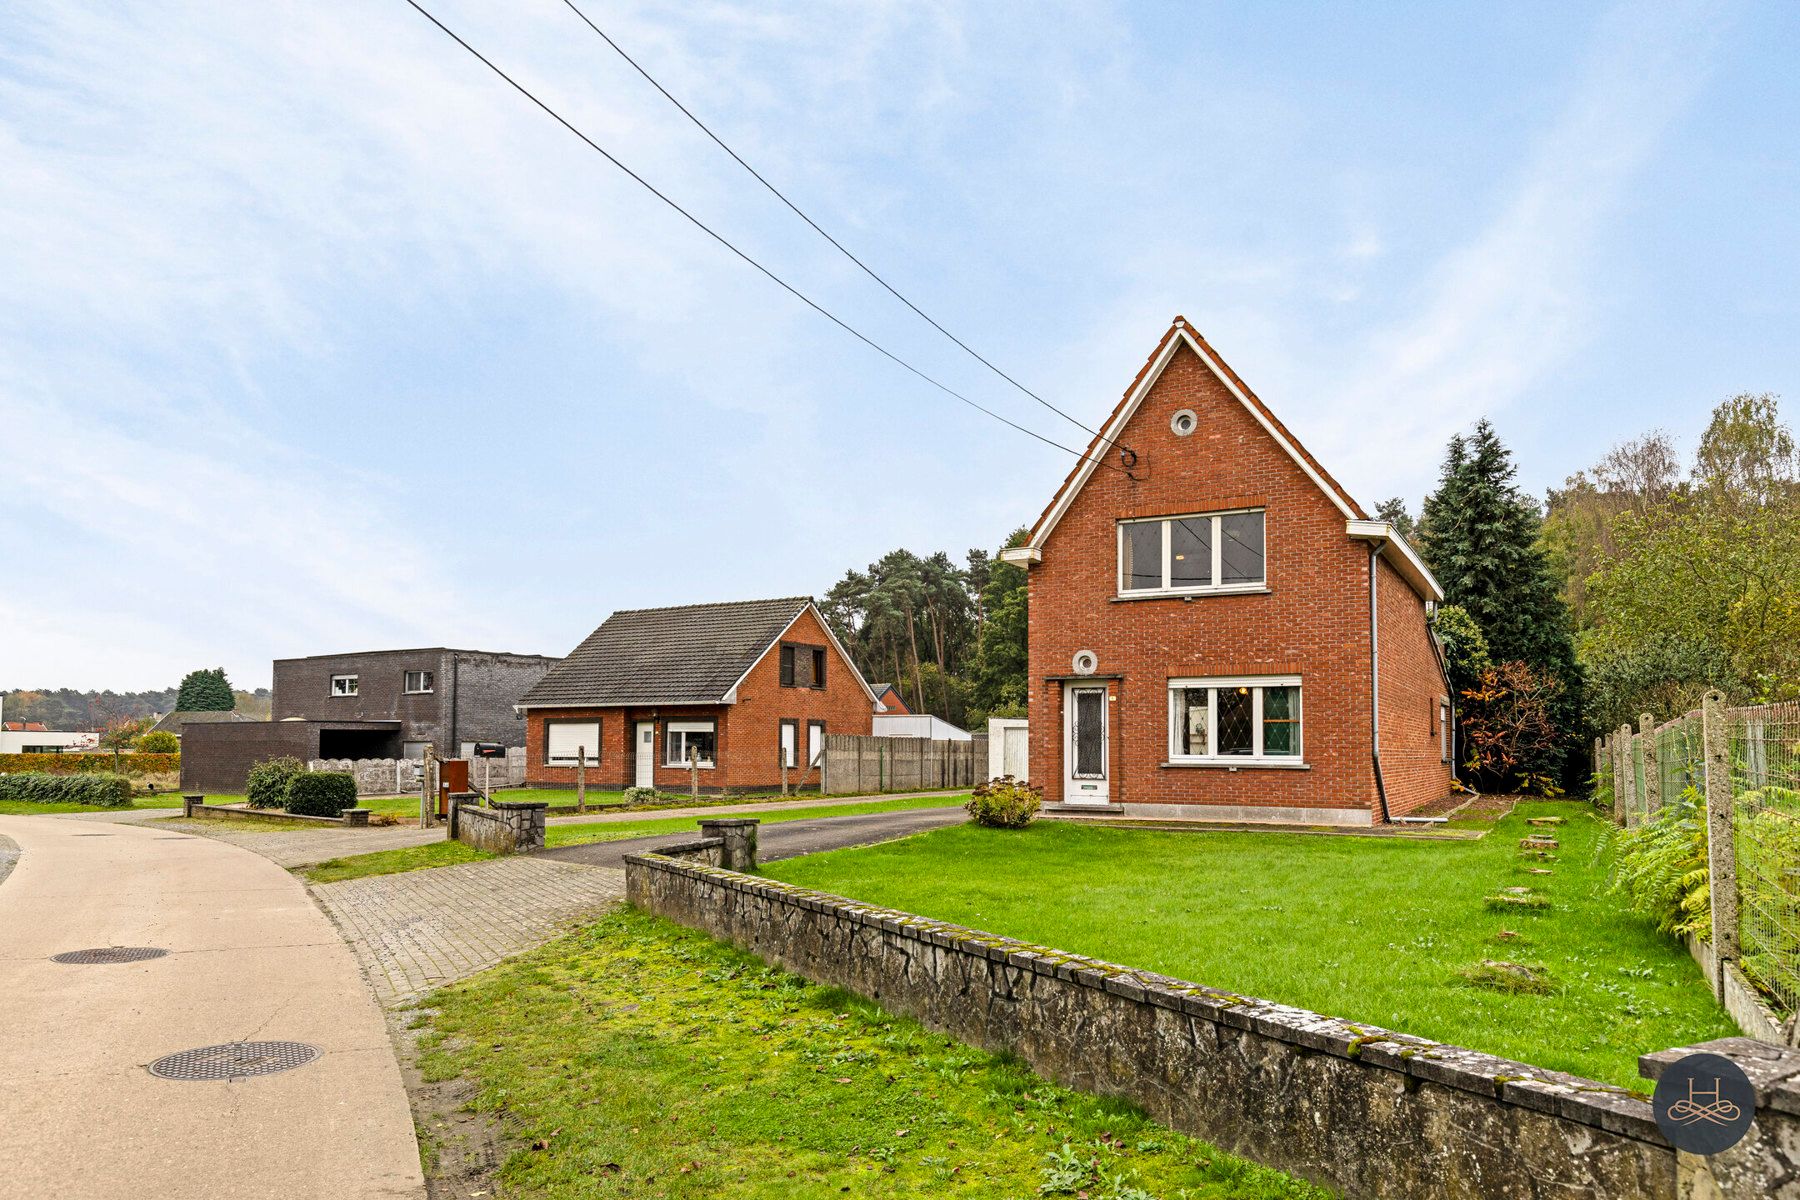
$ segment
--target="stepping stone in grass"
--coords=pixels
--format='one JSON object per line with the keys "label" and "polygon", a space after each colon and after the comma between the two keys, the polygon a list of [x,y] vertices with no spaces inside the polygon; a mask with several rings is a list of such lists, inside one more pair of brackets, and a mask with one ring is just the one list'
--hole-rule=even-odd
{"label": "stepping stone in grass", "polygon": [[1552,982],[1546,969],[1540,965],[1498,960],[1484,960],[1480,963],[1457,972],[1468,985],[1506,993],[1543,994],[1552,990]]}
{"label": "stepping stone in grass", "polygon": [[1530,818],[1526,820],[1528,824],[1534,826],[1555,826],[1565,823],[1565,818],[1558,816],[1542,816],[1544,817]]}
{"label": "stepping stone in grass", "polygon": [[1556,861],[1557,856],[1549,851],[1524,849],[1519,852],[1520,857],[1539,861],[1552,862]]}
{"label": "stepping stone in grass", "polygon": [[1521,840],[1520,844],[1522,848],[1529,850],[1554,850],[1559,848],[1559,842],[1555,838],[1540,834],[1534,834]]}
{"label": "stepping stone in grass", "polygon": [[1484,903],[1491,908],[1503,909],[1507,908],[1544,909],[1549,907],[1549,900],[1545,897],[1535,893],[1529,887],[1507,887],[1496,893],[1484,897]]}
{"label": "stepping stone in grass", "polygon": [[1519,939],[1522,935],[1517,931],[1506,929],[1501,929],[1495,935],[1495,940],[1514,940]]}
{"label": "stepping stone in grass", "polygon": [[1552,870],[1548,868],[1538,867],[1528,867],[1524,869],[1529,873],[1536,875],[1547,875],[1554,874]]}

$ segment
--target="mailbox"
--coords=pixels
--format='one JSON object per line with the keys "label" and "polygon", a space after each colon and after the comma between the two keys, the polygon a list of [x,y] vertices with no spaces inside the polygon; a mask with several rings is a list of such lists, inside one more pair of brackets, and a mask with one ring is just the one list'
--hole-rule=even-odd
{"label": "mailbox", "polygon": [[473,751],[474,757],[481,758],[504,758],[506,753],[506,748],[500,743],[480,742],[474,744]]}

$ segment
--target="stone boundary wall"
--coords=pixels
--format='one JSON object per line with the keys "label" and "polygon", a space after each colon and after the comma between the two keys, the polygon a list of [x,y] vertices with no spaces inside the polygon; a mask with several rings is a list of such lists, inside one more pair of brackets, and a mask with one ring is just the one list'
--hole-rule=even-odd
{"label": "stone boundary wall", "polygon": [[[1736,1038],[1704,1046],[1742,1063],[1760,1092],[1756,1124],[1741,1144],[1711,1159],[1675,1153],[1656,1128],[1649,1104],[1619,1088],[1432,1041],[1243,996],[662,854],[627,856],[627,895],[631,904],[717,936],[810,979],[845,988],[975,1046],[1019,1054],[1040,1074],[1073,1088],[1132,1099],[1159,1121],[1256,1161],[1361,1197],[1448,1197],[1457,1200],[1701,1200],[1748,1200],[1800,1182],[1800,1085],[1800,1054]],[[1744,1046],[1781,1061],[1745,1058]]]}
{"label": "stone boundary wall", "polygon": [[[328,771],[349,773],[355,781],[359,796],[382,796],[416,794],[421,790],[423,762],[418,759],[361,759],[309,760],[306,765],[308,771]],[[523,747],[510,747],[504,760],[473,759],[470,763],[470,785],[480,788],[485,777],[491,777],[493,790],[525,787],[525,752]]]}
{"label": "stone boundary wall", "polygon": [[338,817],[330,817],[291,813],[281,809],[258,809],[244,804],[234,805],[205,805],[203,795],[189,794],[183,796],[183,818],[191,819],[251,820],[290,824],[295,826],[366,827],[370,824],[371,811],[366,809],[347,809]]}
{"label": "stone boundary wall", "polygon": [[497,854],[529,853],[545,847],[545,804],[538,802],[494,802],[485,806],[471,803],[468,798],[476,794],[453,795],[451,802],[450,837],[477,848]]}

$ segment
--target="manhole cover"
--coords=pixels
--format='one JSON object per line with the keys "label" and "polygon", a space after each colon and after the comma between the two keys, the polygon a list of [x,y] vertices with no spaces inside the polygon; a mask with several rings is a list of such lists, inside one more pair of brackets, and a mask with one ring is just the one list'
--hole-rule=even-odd
{"label": "manhole cover", "polygon": [[67,964],[111,964],[135,962],[163,957],[169,953],[166,949],[151,947],[116,947],[109,947],[85,949],[60,953],[52,956],[52,961]]}
{"label": "manhole cover", "polygon": [[322,1055],[321,1049],[310,1044],[287,1041],[254,1041],[223,1044],[174,1053],[152,1062],[148,1068],[151,1074],[163,1079],[187,1081],[226,1081],[281,1072],[307,1065]]}

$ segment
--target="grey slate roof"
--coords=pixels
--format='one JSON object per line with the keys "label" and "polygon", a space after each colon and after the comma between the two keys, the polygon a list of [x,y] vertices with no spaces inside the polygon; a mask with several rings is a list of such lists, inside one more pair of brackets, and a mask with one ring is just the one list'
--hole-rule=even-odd
{"label": "grey slate roof", "polygon": [[161,731],[179,734],[185,726],[199,724],[255,722],[255,718],[249,717],[232,710],[174,710],[160,717],[147,732]]}
{"label": "grey slate roof", "polygon": [[802,597],[620,611],[615,613],[521,697],[520,704],[534,706],[603,706],[633,704],[710,704],[719,702],[812,600]]}

